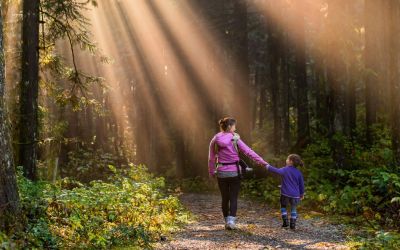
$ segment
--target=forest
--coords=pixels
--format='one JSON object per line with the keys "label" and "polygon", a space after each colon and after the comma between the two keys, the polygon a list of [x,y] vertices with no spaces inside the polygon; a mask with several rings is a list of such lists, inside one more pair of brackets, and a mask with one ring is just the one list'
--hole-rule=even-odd
{"label": "forest", "polygon": [[[52,0],[0,0],[0,249],[119,249],[222,249],[374,249],[400,249],[400,24],[400,1],[395,0]],[[209,224],[221,218],[216,180],[210,177],[207,167],[210,141],[219,130],[218,120],[224,117],[234,117],[242,140],[269,163],[279,167],[284,166],[287,154],[300,154],[304,162],[305,197],[300,206],[303,221],[298,232],[286,234],[272,224],[279,210],[279,178],[268,173],[264,167],[252,164],[254,171],[242,181],[238,210],[250,217],[232,234]],[[247,215],[240,203],[250,210],[265,204],[253,215]],[[207,218],[205,204],[212,202],[216,207]],[[259,226],[256,222],[264,215],[271,224]],[[332,236],[331,227],[335,228],[338,239]],[[311,232],[321,232],[316,240]],[[189,225],[202,225],[205,231]]]}

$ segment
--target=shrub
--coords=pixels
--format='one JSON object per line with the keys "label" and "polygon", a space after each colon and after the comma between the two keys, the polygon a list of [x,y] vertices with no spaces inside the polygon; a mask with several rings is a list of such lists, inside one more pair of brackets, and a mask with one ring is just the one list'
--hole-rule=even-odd
{"label": "shrub", "polygon": [[2,245],[16,244],[22,248],[65,248],[106,249],[112,246],[133,245],[144,247],[150,247],[152,242],[158,240],[160,236],[176,229],[187,217],[177,198],[164,194],[165,184],[163,178],[156,178],[147,172],[144,166],[131,166],[127,170],[118,170],[110,165],[110,170],[113,174],[108,181],[93,181],[85,185],[69,179],[63,179],[54,184],[43,182],[34,183],[24,178],[19,174],[18,179],[22,206],[26,219],[26,231],[7,238],[1,234]]}

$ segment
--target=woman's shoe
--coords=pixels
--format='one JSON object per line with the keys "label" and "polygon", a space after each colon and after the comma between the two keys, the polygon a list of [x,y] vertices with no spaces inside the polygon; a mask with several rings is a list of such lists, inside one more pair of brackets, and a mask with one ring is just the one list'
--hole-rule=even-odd
{"label": "woman's shoe", "polygon": [[235,223],[236,217],[230,216],[227,217],[227,222],[225,228],[229,230],[233,230],[236,229],[236,225]]}

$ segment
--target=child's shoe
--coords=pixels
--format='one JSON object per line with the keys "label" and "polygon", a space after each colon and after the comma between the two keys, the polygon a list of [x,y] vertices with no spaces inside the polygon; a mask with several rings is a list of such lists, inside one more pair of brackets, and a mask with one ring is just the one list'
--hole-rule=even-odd
{"label": "child's shoe", "polygon": [[289,225],[287,216],[282,216],[282,222],[283,220],[282,228],[287,228]]}
{"label": "child's shoe", "polygon": [[290,229],[295,230],[296,228],[296,219],[292,218],[290,220]]}

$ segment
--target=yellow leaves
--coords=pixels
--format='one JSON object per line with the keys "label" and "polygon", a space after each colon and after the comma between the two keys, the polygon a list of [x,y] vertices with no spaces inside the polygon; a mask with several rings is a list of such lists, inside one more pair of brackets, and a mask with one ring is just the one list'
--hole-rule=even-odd
{"label": "yellow leaves", "polygon": [[321,192],[318,196],[318,201],[323,201],[327,199],[327,195],[322,193]]}

